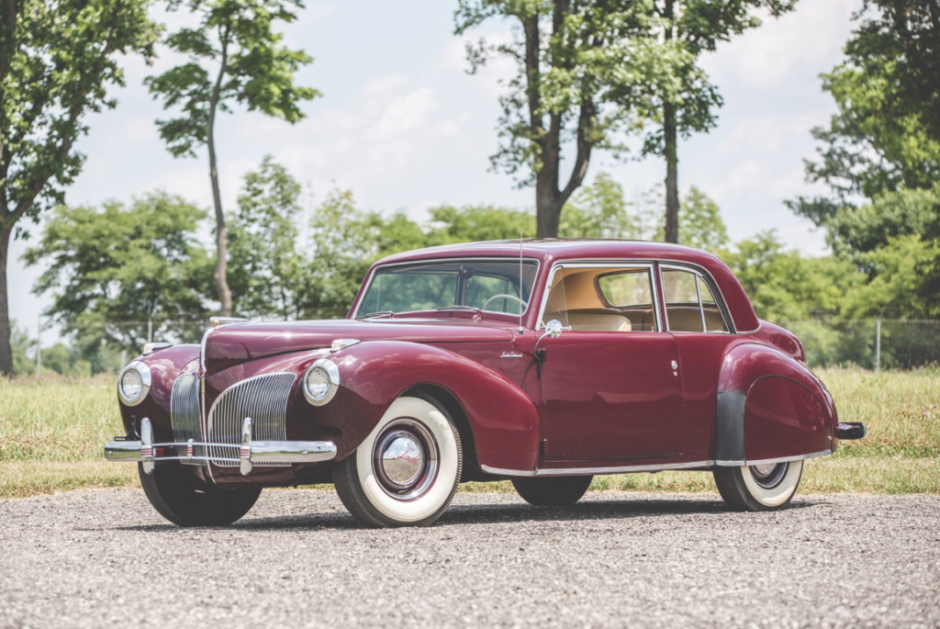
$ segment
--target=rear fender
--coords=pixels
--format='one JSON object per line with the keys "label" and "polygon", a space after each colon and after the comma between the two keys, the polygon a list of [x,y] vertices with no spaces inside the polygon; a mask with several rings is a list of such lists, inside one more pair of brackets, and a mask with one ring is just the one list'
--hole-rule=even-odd
{"label": "rear fender", "polygon": [[776,348],[756,343],[746,343],[732,347],[724,358],[719,378],[717,398],[715,460],[719,466],[736,466],[768,460],[805,458],[828,453],[833,449],[833,433],[837,420],[834,404],[821,382],[802,364]]}
{"label": "rear fender", "polygon": [[343,431],[343,437],[338,445],[337,460],[350,455],[372,430],[395,399],[410,389],[424,385],[433,385],[450,393],[462,407],[471,429],[478,463],[489,467],[513,469],[535,469],[538,455],[539,428],[537,411],[532,401],[517,385],[499,373],[447,350],[423,344],[397,341],[375,341],[355,345],[330,356],[340,370],[341,388],[333,402],[317,410],[324,412],[318,422],[333,423]]}

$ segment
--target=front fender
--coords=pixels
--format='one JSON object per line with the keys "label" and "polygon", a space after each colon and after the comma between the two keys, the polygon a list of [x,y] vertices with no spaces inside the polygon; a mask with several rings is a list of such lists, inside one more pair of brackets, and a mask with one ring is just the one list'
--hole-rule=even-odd
{"label": "front fender", "polygon": [[471,429],[478,463],[494,468],[535,469],[538,455],[539,427],[537,410],[528,396],[513,382],[501,374],[458,354],[433,346],[401,341],[370,341],[350,347],[330,357],[340,369],[341,389],[333,403],[323,407],[323,422],[337,422],[345,437],[338,446],[337,459],[348,457],[369,434],[395,399],[414,386],[433,385],[448,391],[464,410]]}
{"label": "front fender", "polygon": [[126,434],[130,434],[131,430],[135,429],[132,424],[138,428],[140,420],[146,417],[150,419],[158,440],[167,441],[172,440],[172,429],[170,419],[170,400],[174,381],[181,373],[195,371],[198,367],[199,345],[179,345],[160,350],[148,355],[139,356],[134,360],[140,360],[150,368],[152,381],[150,392],[140,404],[130,407],[118,401]]}
{"label": "front fender", "polygon": [[833,434],[837,420],[835,407],[825,387],[807,367],[776,348],[756,343],[745,343],[732,347],[724,358],[719,376],[716,421],[715,461],[717,465],[729,466],[762,460],[804,457],[833,450]]}

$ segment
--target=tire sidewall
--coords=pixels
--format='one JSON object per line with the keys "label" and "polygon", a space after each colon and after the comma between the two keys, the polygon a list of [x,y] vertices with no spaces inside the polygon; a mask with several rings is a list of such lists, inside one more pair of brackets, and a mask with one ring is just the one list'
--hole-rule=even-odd
{"label": "tire sidewall", "polygon": [[[392,404],[375,427],[360,445],[355,453],[356,463],[356,480],[365,499],[382,518],[396,524],[413,525],[435,520],[452,499],[460,476],[462,464],[459,436],[455,428],[442,410],[428,400],[416,397],[400,397]],[[436,443],[439,457],[437,474],[432,484],[424,494],[411,500],[402,500],[393,497],[383,489],[375,473],[373,453],[376,441],[388,425],[397,420],[405,418],[424,424]]]}
{"label": "tire sidewall", "polygon": [[740,473],[744,486],[752,499],[765,508],[772,509],[786,505],[793,497],[799,484],[803,468],[803,460],[789,462],[786,474],[779,484],[772,488],[766,488],[759,485],[753,476],[748,466],[741,466]]}

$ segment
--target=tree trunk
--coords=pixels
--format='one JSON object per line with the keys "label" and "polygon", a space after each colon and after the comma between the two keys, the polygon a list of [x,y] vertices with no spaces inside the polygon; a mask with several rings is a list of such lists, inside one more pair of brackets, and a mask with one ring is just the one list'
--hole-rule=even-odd
{"label": "tree trunk", "polygon": [[7,274],[7,262],[12,231],[13,227],[0,222],[0,376],[13,376],[13,362],[11,342],[11,322],[9,316],[9,308]]}
{"label": "tree trunk", "polygon": [[665,155],[667,170],[665,182],[666,188],[665,237],[666,242],[679,243],[679,210],[680,204],[678,190],[677,163],[677,138],[675,105],[666,103],[664,107],[664,125]]}
{"label": "tree trunk", "polygon": [[220,303],[220,315],[225,316],[232,316],[232,296],[227,280],[227,232],[221,199],[213,134],[210,126],[208,138],[208,145],[210,164],[210,175],[214,205],[216,225],[216,238],[217,260],[214,277],[216,282],[218,296]]}
{"label": "tree trunk", "polygon": [[225,316],[232,316],[232,296],[227,280],[227,233],[220,192],[214,136],[214,125],[220,94],[221,86],[227,67],[227,46],[228,30],[222,36],[222,54],[220,67],[210,100],[207,124],[207,143],[210,165],[210,177],[213,197],[216,226],[216,237],[217,259],[215,274],[215,278],[220,306],[220,315]]}
{"label": "tree trunk", "polygon": [[[664,98],[663,109],[664,153],[667,167],[667,172],[665,181],[666,191],[665,224],[665,242],[679,243],[679,203],[677,173],[677,143],[676,108],[674,103],[668,102]],[[666,0],[663,14],[666,19],[666,26],[664,37],[667,41],[674,39],[674,0]]]}

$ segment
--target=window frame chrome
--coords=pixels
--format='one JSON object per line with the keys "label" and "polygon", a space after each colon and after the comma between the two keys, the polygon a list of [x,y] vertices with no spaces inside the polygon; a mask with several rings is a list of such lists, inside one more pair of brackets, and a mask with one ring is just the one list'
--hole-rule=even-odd
{"label": "window frame chrome", "polygon": [[[655,268],[657,261],[653,260],[617,260],[606,259],[597,261],[585,260],[563,260],[553,263],[545,282],[540,307],[534,330],[544,330],[547,322],[543,321],[547,303],[555,275],[560,269],[573,268],[603,269],[644,268],[648,270],[654,302],[653,306],[656,317],[657,329],[654,333],[666,333],[659,295],[659,284],[656,277]],[[602,303],[607,303],[606,299],[598,288],[598,293],[602,299]],[[613,334],[627,334],[619,332],[609,332]],[[643,335],[648,332],[636,332]]]}
{"label": "window frame chrome", "polygon": [[[708,271],[701,266],[689,263],[669,261],[658,263],[659,273],[659,282],[663,289],[662,306],[664,310],[664,322],[666,326],[665,330],[674,333],[709,334],[738,334],[733,320],[727,307],[727,303],[720,289]],[[672,331],[668,325],[668,316],[665,292],[665,286],[662,274],[664,269],[669,270],[690,272],[697,277],[696,287],[703,326],[703,331]],[[710,290],[727,329],[723,331],[716,330],[712,331],[707,330],[704,319],[704,309],[698,284],[698,280],[702,280]]]}
{"label": "window frame chrome", "polygon": [[[359,320],[359,313],[366,294],[371,286],[377,272],[390,267],[448,262],[506,262],[519,263],[519,257],[501,256],[488,256],[484,257],[446,257],[412,260],[376,265],[370,270],[361,287],[362,299],[357,300],[355,309],[349,318],[353,320]],[[510,313],[487,310],[482,310],[479,312],[508,316],[515,318],[524,317],[529,311],[531,304],[531,298],[538,283],[539,274],[541,270],[541,259],[523,256],[522,263],[536,263],[533,283],[530,292],[530,298],[526,303],[526,308],[520,313]],[[403,315],[424,312],[435,312],[427,310],[413,310],[409,311],[394,312],[395,315]]]}

